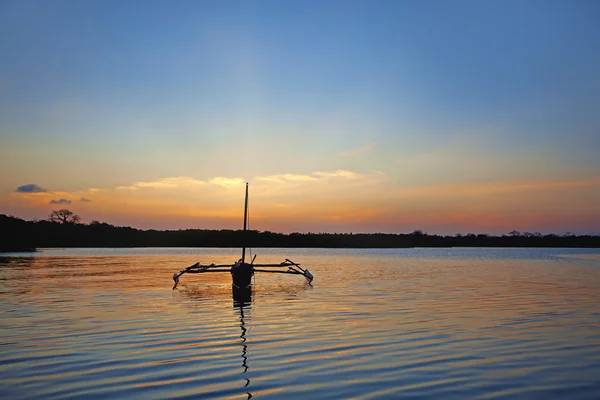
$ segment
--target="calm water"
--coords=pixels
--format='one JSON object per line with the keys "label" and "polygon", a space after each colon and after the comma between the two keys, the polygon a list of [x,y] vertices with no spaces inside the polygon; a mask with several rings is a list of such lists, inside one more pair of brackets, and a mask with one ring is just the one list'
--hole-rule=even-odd
{"label": "calm water", "polygon": [[427,249],[359,250],[280,249],[260,250],[257,262],[279,262],[288,257],[308,267],[316,278],[312,287],[297,275],[257,275],[252,296],[240,305],[232,299],[230,276],[217,274],[184,275],[177,290],[172,290],[171,274],[197,261],[232,263],[239,255],[238,249],[74,249],[45,251],[28,257],[0,257],[0,398],[14,399],[101,398],[362,398],[539,398],[600,399],[600,249]]}

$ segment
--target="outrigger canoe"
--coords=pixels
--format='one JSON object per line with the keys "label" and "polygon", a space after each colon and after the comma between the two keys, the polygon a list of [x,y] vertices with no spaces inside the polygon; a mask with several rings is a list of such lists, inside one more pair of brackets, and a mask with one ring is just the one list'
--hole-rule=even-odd
{"label": "outrigger canoe", "polygon": [[[233,264],[223,264],[217,265],[213,263],[208,265],[203,265],[198,262],[188,267],[173,275],[174,284],[173,289],[176,288],[182,275],[188,273],[230,272],[232,279],[232,285],[234,289],[250,288],[252,282],[252,278],[256,272],[265,273],[275,273],[303,275],[310,284],[314,278],[308,269],[303,269],[300,265],[286,258],[284,261],[278,264],[253,264],[256,258],[256,254],[249,264],[246,261],[246,246],[242,247],[242,256],[238,261]],[[244,211],[244,220],[243,231],[247,232],[248,208],[248,182],[246,185]]]}

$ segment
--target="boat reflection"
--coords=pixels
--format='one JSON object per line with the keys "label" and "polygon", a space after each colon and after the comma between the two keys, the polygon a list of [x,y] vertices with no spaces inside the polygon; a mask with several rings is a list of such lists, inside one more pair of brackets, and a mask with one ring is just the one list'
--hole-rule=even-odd
{"label": "boat reflection", "polygon": [[[245,375],[248,371],[249,367],[248,360],[248,348],[246,335],[247,331],[245,318],[250,317],[244,313],[248,313],[251,309],[252,299],[252,287],[244,288],[238,288],[232,287],[233,307],[238,310],[240,321],[241,335],[240,335],[242,347],[242,364],[245,383],[243,388],[247,388],[250,384],[250,379]],[[252,398],[253,396],[250,391],[247,391],[248,399]]]}
{"label": "boat reflection", "polygon": [[252,287],[244,288],[238,288],[232,287],[232,292],[233,304],[234,308],[240,308],[243,312],[243,308],[250,308],[252,301]]}

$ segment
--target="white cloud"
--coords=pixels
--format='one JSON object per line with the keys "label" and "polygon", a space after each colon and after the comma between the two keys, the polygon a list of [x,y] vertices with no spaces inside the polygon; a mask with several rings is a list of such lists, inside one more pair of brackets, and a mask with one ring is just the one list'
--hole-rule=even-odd
{"label": "white cloud", "polygon": [[209,181],[210,184],[228,187],[242,185],[244,182],[244,180],[240,178],[215,177]]}
{"label": "white cloud", "polygon": [[349,179],[353,180],[358,178],[362,176],[361,175],[347,170],[335,170],[337,171],[329,172],[315,172],[314,175],[318,176],[324,179],[337,178],[342,178]]}
{"label": "white cloud", "polygon": [[152,188],[157,189],[172,188],[190,186],[197,186],[206,185],[206,182],[189,177],[168,177],[146,182],[137,182],[132,185],[128,186],[119,186],[115,189],[122,190],[136,190],[144,188]]}
{"label": "white cloud", "polygon": [[310,175],[291,174],[269,175],[271,176],[258,177],[253,180],[263,182],[291,183],[314,182],[319,182],[328,181],[332,179],[338,179],[355,180],[369,178],[383,175],[383,173],[379,171],[375,171],[366,174],[362,174],[346,170],[337,170],[333,171],[320,171],[314,172]]}
{"label": "white cloud", "polygon": [[277,175],[273,175],[261,177],[257,177],[253,180],[260,182],[274,182],[279,183],[300,182],[317,181],[318,179],[314,176],[307,175],[285,174],[281,174]]}

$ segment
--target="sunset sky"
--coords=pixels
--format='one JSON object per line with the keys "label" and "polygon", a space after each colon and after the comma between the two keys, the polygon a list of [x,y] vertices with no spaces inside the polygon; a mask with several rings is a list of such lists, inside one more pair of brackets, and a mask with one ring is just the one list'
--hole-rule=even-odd
{"label": "sunset sky", "polygon": [[595,0],[461,1],[36,1],[0,1],[0,213],[28,219],[46,218],[53,209],[68,208],[81,216],[84,223],[95,220],[141,228],[241,228],[245,181],[249,182],[251,229],[285,232],[410,232],[418,228],[431,233],[507,233],[513,230],[548,233],[600,233],[600,2]]}

